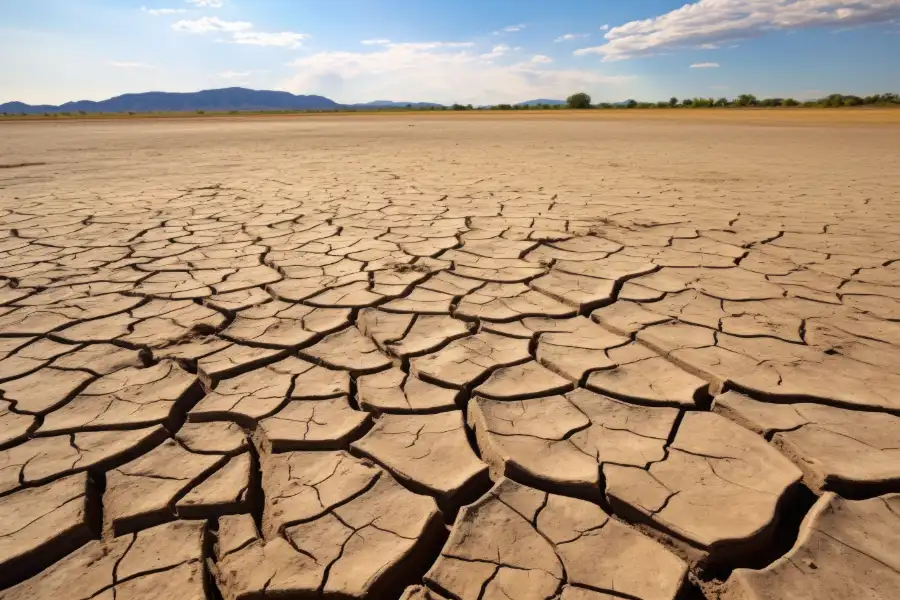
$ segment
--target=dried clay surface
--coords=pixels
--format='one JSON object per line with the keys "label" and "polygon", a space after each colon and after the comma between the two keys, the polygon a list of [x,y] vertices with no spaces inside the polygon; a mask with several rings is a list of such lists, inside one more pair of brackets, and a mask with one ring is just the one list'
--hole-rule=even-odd
{"label": "dried clay surface", "polygon": [[781,122],[763,112],[727,111],[727,122],[600,118],[565,110],[551,115],[426,115],[326,116],[0,124],[0,155],[30,167],[0,173],[0,600],[242,600],[331,598],[377,600],[895,600],[900,586],[900,161],[896,128]]}

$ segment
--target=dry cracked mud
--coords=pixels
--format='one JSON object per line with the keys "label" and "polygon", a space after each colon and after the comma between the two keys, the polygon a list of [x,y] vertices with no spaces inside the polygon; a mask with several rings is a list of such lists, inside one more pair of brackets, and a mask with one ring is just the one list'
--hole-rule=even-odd
{"label": "dry cracked mud", "polygon": [[900,185],[895,128],[705,124],[473,116],[456,119],[399,117],[2,124],[0,153],[33,168],[0,174],[0,600],[348,598],[423,600],[827,600],[895,598],[900,587]]}

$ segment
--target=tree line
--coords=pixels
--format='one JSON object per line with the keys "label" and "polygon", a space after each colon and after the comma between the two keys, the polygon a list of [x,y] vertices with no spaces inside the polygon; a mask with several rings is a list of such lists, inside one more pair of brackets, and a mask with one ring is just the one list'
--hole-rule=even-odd
{"label": "tree line", "polygon": [[[569,96],[564,103],[504,104],[477,107],[470,104],[435,105],[423,107],[408,105],[404,107],[370,108],[365,110],[396,112],[412,110],[419,111],[431,111],[508,110],[610,109],[689,108],[738,107],[819,107],[900,106],[900,94],[888,93],[865,96],[833,94],[817,99],[801,101],[790,98],[759,98],[752,94],[743,94],[731,99],[725,97],[715,98],[694,97],[681,99],[672,96],[668,101],[644,102],[632,99],[616,103],[603,102],[594,104],[589,94],[581,92]],[[248,112],[264,114],[291,114],[305,112],[360,112],[358,108],[339,108],[334,109],[278,110],[257,110]],[[56,117],[87,116],[88,112],[81,110],[74,112],[43,113],[43,117]],[[138,113],[130,111],[126,113],[92,113],[93,116],[109,115],[114,116],[133,116]],[[0,116],[8,117],[19,116],[39,116],[22,113],[2,112]],[[213,112],[237,114],[245,111],[230,110]],[[146,113],[164,115],[173,113],[155,111]],[[201,115],[205,114],[205,110],[196,110],[191,112]]]}
{"label": "tree line", "polygon": [[[621,108],[630,109],[653,108],[697,108],[730,107],[838,107],[871,105],[876,106],[900,105],[900,94],[892,93],[876,94],[863,97],[854,95],[832,94],[825,97],[813,100],[799,101],[792,98],[758,98],[752,94],[742,94],[732,99],[724,97],[716,98],[705,98],[699,97],[680,99],[674,96],[667,101],[653,102],[640,102],[632,99],[619,103],[605,103],[593,104],[590,96],[583,92],[570,95],[566,101],[566,107],[576,109],[600,108],[604,109]],[[496,108],[502,109],[504,105],[500,105]]]}

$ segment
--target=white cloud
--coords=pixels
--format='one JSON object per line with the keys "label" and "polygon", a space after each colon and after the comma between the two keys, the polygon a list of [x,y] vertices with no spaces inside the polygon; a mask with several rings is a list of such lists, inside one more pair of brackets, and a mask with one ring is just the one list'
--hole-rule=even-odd
{"label": "white cloud", "polygon": [[[282,88],[296,93],[323,94],[344,102],[359,102],[379,98],[409,101],[457,102],[478,104],[521,101],[528,98],[565,96],[576,90],[584,89],[591,93],[610,92],[610,88],[629,82],[632,77],[609,77],[592,70],[554,69],[546,66],[545,61],[532,59],[506,64],[486,62],[482,54],[471,48],[471,43],[449,42],[388,43],[366,52],[328,51],[298,58],[290,64],[298,70],[295,75],[282,83]],[[502,44],[492,49],[488,56],[514,51]]]}
{"label": "white cloud", "polygon": [[695,69],[719,68],[721,64],[714,62],[705,62],[701,63],[695,63],[690,65],[690,68]]}
{"label": "white cloud", "polygon": [[249,22],[239,21],[225,21],[216,17],[202,17],[194,20],[181,20],[174,23],[171,27],[176,31],[194,33],[199,34],[211,32],[238,32],[252,29],[253,25]]}
{"label": "white cloud", "polygon": [[224,79],[229,79],[244,78],[250,76],[254,71],[232,71],[228,70],[217,74],[218,77]]}
{"label": "white cloud", "polygon": [[577,50],[576,55],[599,54],[606,62],[658,54],[681,48],[692,48],[763,35],[771,30],[792,30],[811,27],[867,25],[889,22],[900,17],[900,0],[700,0],[651,19],[630,22],[610,29],[605,36],[607,42],[603,45]]}
{"label": "white cloud", "polygon": [[589,34],[583,34],[569,33],[558,37],[553,41],[557,43],[577,40],[578,39],[582,39],[587,38]]}
{"label": "white cloud", "polygon": [[598,29],[601,31],[607,31],[610,29],[610,25],[608,24],[604,24]]}
{"label": "white cloud", "polygon": [[269,32],[247,31],[237,31],[232,34],[232,41],[237,44],[291,48],[298,48],[302,46],[302,40],[308,38],[308,34],[292,32]]}
{"label": "white cloud", "polygon": [[489,60],[494,58],[498,58],[506,55],[510,53],[513,49],[509,46],[505,44],[500,44],[493,47],[490,53],[481,54],[480,58]]}
{"label": "white cloud", "polygon": [[167,8],[149,9],[142,6],[141,11],[149,14],[153,16],[161,16],[184,13],[187,12],[185,9],[177,8]]}
{"label": "white cloud", "polygon": [[222,32],[231,34],[230,42],[235,44],[291,48],[300,48],[303,40],[309,38],[308,34],[287,31],[279,32],[263,32],[254,30],[252,23],[243,21],[225,21],[216,17],[202,17],[194,20],[182,20],[173,24],[172,28],[177,31],[199,34],[214,32]]}
{"label": "white cloud", "polygon": [[224,0],[186,0],[187,3],[191,4],[200,8],[221,8],[224,4]]}
{"label": "white cloud", "polygon": [[112,60],[108,62],[110,65],[118,68],[129,69],[156,69],[156,67],[152,65],[144,63],[139,62],[125,61],[112,61]]}
{"label": "white cloud", "polygon": [[359,42],[363,45],[386,45],[391,43],[391,40],[387,39],[366,39]]}
{"label": "white cloud", "polygon": [[517,24],[513,25],[507,26],[493,33],[496,35],[503,33],[512,33],[520,31],[527,27],[525,24]]}
{"label": "white cloud", "polygon": [[531,62],[537,64],[548,64],[553,62],[553,59],[545,55],[539,55],[532,56]]}

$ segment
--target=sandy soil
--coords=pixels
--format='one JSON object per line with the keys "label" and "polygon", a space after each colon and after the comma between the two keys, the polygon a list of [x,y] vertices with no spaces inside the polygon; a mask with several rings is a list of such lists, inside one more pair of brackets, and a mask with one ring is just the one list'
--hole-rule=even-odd
{"label": "sandy soil", "polygon": [[443,115],[396,115],[0,123],[0,599],[312,597],[557,600],[716,598],[735,600],[889,598],[900,585],[896,548],[900,520],[900,111],[681,111]]}

